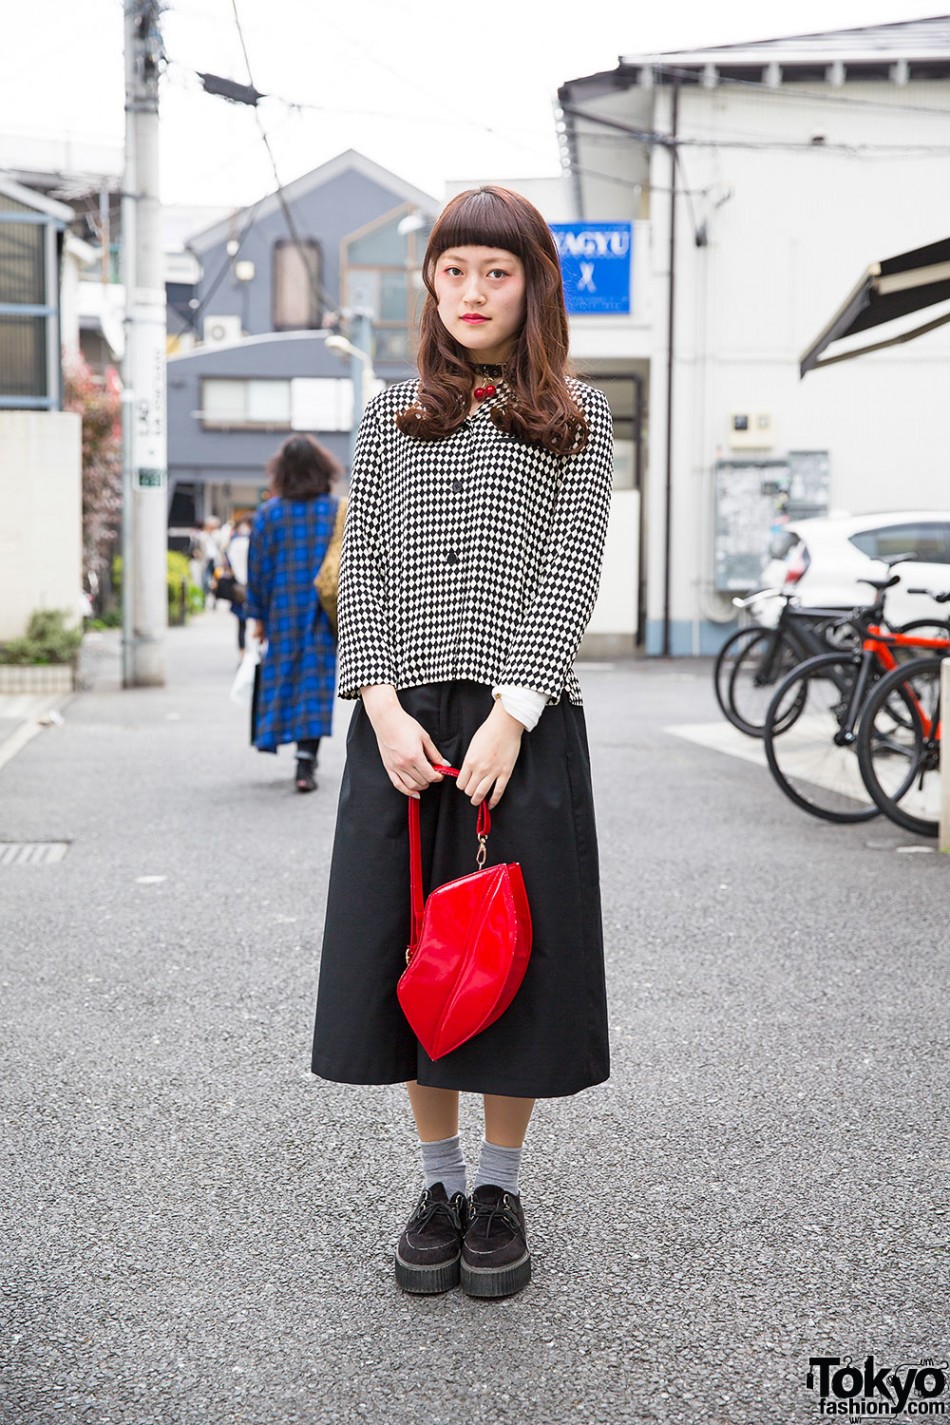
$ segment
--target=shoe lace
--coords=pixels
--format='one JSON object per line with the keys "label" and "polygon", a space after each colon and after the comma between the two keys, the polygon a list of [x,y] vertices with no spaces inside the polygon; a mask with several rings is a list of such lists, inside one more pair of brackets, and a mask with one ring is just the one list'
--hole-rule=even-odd
{"label": "shoe lace", "polygon": [[447,1215],[456,1230],[461,1231],[461,1223],[458,1209],[452,1201],[443,1201],[431,1198],[427,1189],[423,1193],[412,1220],[421,1227],[426,1227],[435,1215],[442,1214]]}
{"label": "shoe lace", "polygon": [[472,1198],[469,1205],[469,1222],[471,1232],[476,1232],[479,1224],[484,1222],[484,1237],[489,1238],[496,1216],[507,1227],[524,1240],[524,1234],[520,1222],[513,1208],[508,1195],[504,1194],[501,1198],[493,1202],[480,1202]]}

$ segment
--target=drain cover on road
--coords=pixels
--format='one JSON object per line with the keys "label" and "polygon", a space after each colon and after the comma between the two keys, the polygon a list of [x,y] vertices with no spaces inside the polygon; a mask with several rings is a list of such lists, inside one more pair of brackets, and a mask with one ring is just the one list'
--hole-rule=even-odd
{"label": "drain cover on road", "polygon": [[0,867],[18,864],[47,864],[60,861],[65,857],[70,843],[65,842],[9,843],[0,842]]}

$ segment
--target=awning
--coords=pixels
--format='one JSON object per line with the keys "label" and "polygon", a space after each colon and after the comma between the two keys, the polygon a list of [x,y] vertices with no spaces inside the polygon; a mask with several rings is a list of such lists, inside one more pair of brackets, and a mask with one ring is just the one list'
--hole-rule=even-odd
{"label": "awning", "polygon": [[802,378],[810,370],[911,340],[950,321],[950,312],[886,339],[821,358],[822,353],[835,342],[950,299],[950,237],[872,265],[822,332],[801,356],[800,371]]}

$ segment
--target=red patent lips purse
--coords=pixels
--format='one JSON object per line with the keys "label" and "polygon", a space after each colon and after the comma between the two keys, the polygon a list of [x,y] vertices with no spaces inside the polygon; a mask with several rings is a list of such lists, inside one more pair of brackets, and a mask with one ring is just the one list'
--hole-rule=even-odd
{"label": "red patent lips purse", "polygon": [[[479,805],[476,832],[479,844],[476,872],[440,886],[423,899],[419,799],[409,799],[411,926],[406,969],[398,980],[397,995],[406,1018],[429,1057],[434,1060],[445,1056],[496,1021],[509,1006],[523,980],[531,952],[532,932],[529,904],[519,863],[485,867],[491,819],[487,801]],[[458,769],[442,766],[435,768],[446,776],[458,776]]]}

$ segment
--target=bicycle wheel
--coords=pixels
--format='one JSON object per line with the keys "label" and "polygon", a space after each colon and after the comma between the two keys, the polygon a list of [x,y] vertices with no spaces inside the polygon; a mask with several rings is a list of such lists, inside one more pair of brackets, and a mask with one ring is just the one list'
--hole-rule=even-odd
{"label": "bicycle wheel", "polygon": [[[931,639],[943,639],[950,640],[950,622],[946,622],[936,618],[918,618],[900,626],[895,632]],[[917,650],[922,656],[935,656],[941,650],[931,649]]]}
{"label": "bicycle wheel", "polygon": [[764,742],[769,767],[778,786],[795,804],[811,814],[836,823],[854,823],[872,819],[880,811],[862,781],[853,738],[845,724],[860,664],[853,659],[833,653],[811,658],[794,670],[776,691],[766,718]]}
{"label": "bicycle wheel", "polygon": [[936,837],[939,831],[940,789],[940,685],[942,658],[938,657],[919,658],[890,672],[875,688],[866,703],[858,733],[858,760],[864,782],[875,803],[896,825],[921,835]]}
{"label": "bicycle wheel", "polygon": [[723,647],[716,661],[715,674],[716,696],[723,713],[731,723],[748,736],[761,737],[764,730],[765,716],[776,687],[801,660],[801,655],[784,630],[768,628],[756,625],[734,634]]}
{"label": "bicycle wheel", "polygon": [[725,716],[732,722],[732,714],[728,698],[729,682],[737,660],[741,657],[748,643],[755,640],[764,630],[758,625],[751,625],[732,634],[723,645],[715,660],[713,672],[714,690],[718,705]]}

